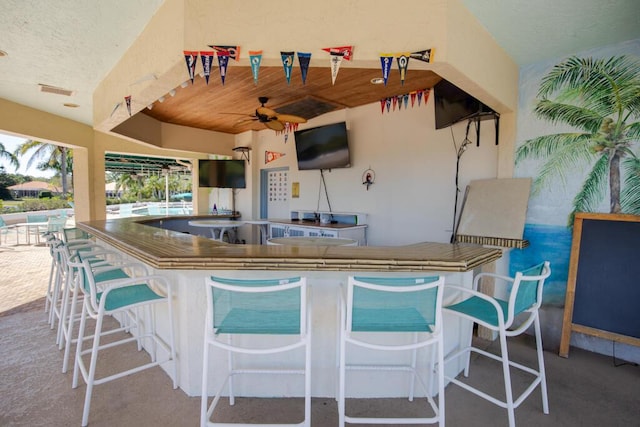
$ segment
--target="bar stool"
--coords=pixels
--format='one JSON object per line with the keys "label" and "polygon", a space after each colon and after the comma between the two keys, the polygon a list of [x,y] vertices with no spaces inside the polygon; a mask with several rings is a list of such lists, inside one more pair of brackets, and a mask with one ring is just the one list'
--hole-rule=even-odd
{"label": "bar stool", "polygon": [[[262,374],[273,375],[302,375],[304,379],[304,418],[302,422],[291,424],[268,424],[272,426],[310,426],[311,406],[311,388],[310,365],[311,354],[310,319],[306,279],[298,277],[279,279],[249,280],[230,279],[212,277],[206,279],[207,311],[205,325],[203,363],[201,410],[201,426],[230,425],[210,421],[224,389],[228,384],[229,404],[235,405],[234,384],[234,376],[247,374],[254,375]],[[304,347],[305,358],[303,369],[249,368],[236,367],[234,354],[242,354],[254,356],[290,352]],[[228,368],[225,379],[213,398],[212,404],[208,405],[209,346],[225,350],[228,357]],[[258,335],[267,335],[271,337],[266,343],[256,344]],[[221,337],[226,336],[226,343]],[[215,374],[222,375],[222,371]]]}
{"label": "bar stool", "polygon": [[[470,385],[461,378],[447,378],[451,382],[507,410],[509,426],[515,427],[515,410],[533,391],[539,385],[541,389],[543,412],[549,414],[545,369],[538,311],[541,304],[545,279],[550,276],[550,262],[545,262],[517,273],[513,278],[490,273],[480,273],[474,278],[473,289],[447,285],[447,289],[455,289],[465,296],[462,301],[445,307],[446,312],[467,319],[498,332],[501,346],[501,354],[497,355],[472,346],[472,327],[466,345],[449,355],[445,362],[461,357],[465,357],[464,378],[469,376],[470,353],[474,352],[502,363],[505,392],[505,400],[500,400]],[[533,323],[535,332],[538,366],[537,370],[509,360],[507,344],[507,338],[519,335],[525,332]],[[507,292],[508,298],[504,300],[489,296],[477,291],[478,283],[483,277],[493,277],[496,285],[510,285]],[[525,390],[514,400],[510,372],[511,367],[518,369],[532,375],[533,379]],[[518,325],[513,325],[517,318],[523,322]]]}
{"label": "bar stool", "polygon": [[[112,280],[102,282],[99,292],[96,277],[101,273],[100,268],[93,268],[89,260],[83,258],[80,251],[81,269],[78,275],[81,279],[79,287],[84,294],[83,308],[77,342],[72,388],[78,387],[78,374],[81,374],[87,386],[82,421],[82,426],[86,426],[88,423],[93,386],[107,382],[166,363],[171,363],[173,389],[177,388],[177,371],[174,333],[171,285],[161,276],[153,275]],[[150,362],[99,379],[95,378],[97,361],[100,351],[135,341],[139,344],[142,341],[151,343],[147,349],[151,358]],[[168,343],[156,332],[154,307],[160,303],[168,305]],[[103,331],[103,323],[105,315],[121,315],[129,318],[125,325],[108,331]],[[84,336],[88,316],[96,320],[95,330],[91,349],[83,350]],[[100,341],[103,335],[120,331],[131,333],[122,338],[101,345]],[[142,322],[137,316],[131,316],[131,312],[141,308],[147,308],[149,312],[146,320]],[[90,362],[88,368],[82,358],[85,354],[90,354]],[[164,357],[158,357],[161,351]]]}
{"label": "bar stool", "polygon": [[[338,398],[339,426],[343,427],[345,422],[359,424],[444,424],[444,378],[442,369],[443,363],[442,297],[444,282],[443,276],[395,278],[359,277],[349,276],[346,293],[341,295],[340,314],[340,335],[338,377]],[[355,370],[373,372],[385,371],[392,372],[404,372],[410,375],[408,398],[413,401],[416,380],[421,387],[428,405],[424,407],[434,415],[419,418],[399,417],[359,417],[346,415],[346,372]],[[377,351],[396,352],[411,352],[411,361],[407,364],[376,364],[348,363],[347,352],[349,345],[370,350],[372,357]],[[429,360],[421,360],[428,365],[428,378],[425,382],[425,374],[419,372],[418,353],[420,349],[429,350]],[[434,376],[437,377],[437,390],[433,389]],[[437,404],[433,398],[434,390],[438,393]]]}

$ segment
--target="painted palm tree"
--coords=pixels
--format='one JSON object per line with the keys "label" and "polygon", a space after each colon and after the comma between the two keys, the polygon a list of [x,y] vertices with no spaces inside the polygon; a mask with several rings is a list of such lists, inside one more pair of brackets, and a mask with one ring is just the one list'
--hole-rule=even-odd
{"label": "painted palm tree", "polygon": [[541,83],[534,112],[537,116],[552,123],[569,125],[575,131],[542,136],[527,141],[516,150],[516,163],[527,158],[542,159],[546,160],[534,182],[534,191],[538,191],[557,177],[564,181],[567,173],[573,173],[577,170],[589,170],[586,178],[574,199],[569,221],[571,226],[575,212],[593,212],[606,195],[608,186],[610,213],[640,213],[640,161],[634,151],[640,138],[640,61],[625,55],[608,59],[600,59],[572,57],[554,67]]}
{"label": "painted palm tree", "polygon": [[0,158],[2,158],[8,160],[11,165],[15,167],[16,171],[19,167],[19,161],[17,157],[12,153],[8,151],[6,151],[4,144],[0,143]]}
{"label": "painted palm tree", "polygon": [[27,167],[31,167],[34,162],[39,162],[36,167],[40,170],[54,170],[60,174],[63,197],[68,193],[68,172],[70,168],[71,158],[72,152],[68,148],[33,140],[28,140],[16,147],[15,156],[23,156],[32,151],[33,153],[27,162]]}

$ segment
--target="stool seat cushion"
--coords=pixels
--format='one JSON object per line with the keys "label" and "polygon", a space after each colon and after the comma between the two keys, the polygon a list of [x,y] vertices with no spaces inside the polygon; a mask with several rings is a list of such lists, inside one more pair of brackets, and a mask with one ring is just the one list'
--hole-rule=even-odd
{"label": "stool seat cushion", "polygon": [[[459,312],[473,317],[483,322],[496,328],[499,328],[498,314],[494,306],[486,300],[479,297],[473,296],[459,303],[451,305],[446,307],[447,309]],[[508,302],[498,299],[493,299],[502,307],[503,322],[506,321],[508,310]]]}
{"label": "stool seat cushion", "polygon": [[[120,308],[154,300],[163,300],[165,298],[157,294],[145,284],[140,284],[138,285],[128,286],[111,290],[107,295],[105,303],[105,307],[106,311],[110,311],[120,309]],[[97,295],[98,303],[101,299],[103,293],[98,293]]]}

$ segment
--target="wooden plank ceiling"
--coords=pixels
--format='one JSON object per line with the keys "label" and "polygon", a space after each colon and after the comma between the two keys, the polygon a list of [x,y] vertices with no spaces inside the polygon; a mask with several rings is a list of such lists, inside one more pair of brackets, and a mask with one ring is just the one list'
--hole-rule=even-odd
{"label": "wooden plank ceiling", "polygon": [[372,84],[370,80],[381,77],[381,69],[341,68],[332,86],[330,68],[311,67],[308,71],[306,85],[302,83],[300,68],[294,68],[288,85],[282,67],[260,67],[258,85],[254,84],[251,67],[229,66],[224,86],[217,71],[213,69],[208,86],[203,77],[196,76],[193,86],[190,81],[186,87],[176,87],[174,96],[167,94],[162,102],[154,102],[151,109],[145,108],[143,113],[163,122],[203,129],[235,134],[250,130],[263,130],[265,125],[257,121],[246,121],[260,105],[257,97],[269,97],[266,106],[282,114],[293,114],[309,119],[330,111],[355,107],[376,102],[386,98],[406,94],[412,91],[432,88],[442,78],[431,71],[408,69],[404,84],[400,83],[399,71],[395,69],[391,71],[387,84]]}

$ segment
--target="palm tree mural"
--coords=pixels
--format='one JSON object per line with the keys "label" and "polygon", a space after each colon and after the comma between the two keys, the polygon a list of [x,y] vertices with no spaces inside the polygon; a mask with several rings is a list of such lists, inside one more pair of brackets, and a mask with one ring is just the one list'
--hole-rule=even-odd
{"label": "palm tree mural", "polygon": [[12,153],[8,151],[6,151],[4,144],[0,143],[0,158],[3,158],[9,161],[11,165],[15,167],[16,171],[19,167],[19,162],[17,157]]}
{"label": "palm tree mural", "polygon": [[574,199],[568,222],[572,226],[574,214],[579,211],[594,212],[600,202],[609,194],[610,213],[640,213],[640,161],[634,150],[640,138],[640,63],[635,57],[620,56],[607,59],[600,59],[572,57],[557,65],[544,77],[539,88],[534,112],[539,118],[547,120],[553,124],[565,124],[571,126],[575,131],[542,136],[528,140],[516,150],[516,163],[529,158],[546,160],[534,182],[534,192],[560,178],[564,183],[567,173],[573,173],[577,170],[589,170],[586,178]]}
{"label": "palm tree mural", "polygon": [[30,167],[34,162],[39,161],[36,167],[40,170],[54,170],[60,174],[63,197],[68,193],[68,172],[71,166],[72,152],[68,148],[33,140],[28,140],[17,147],[14,154],[17,156],[23,156],[32,150],[33,152],[27,163],[27,167]]}

